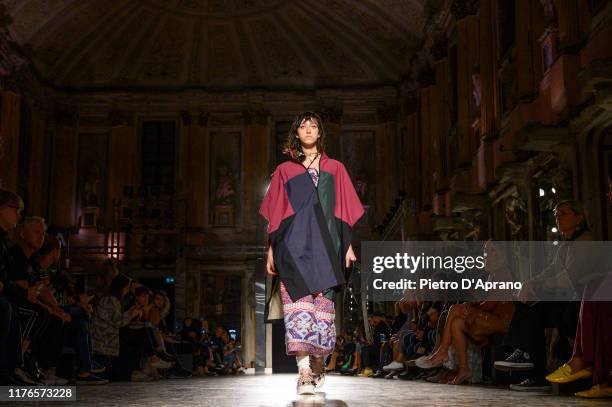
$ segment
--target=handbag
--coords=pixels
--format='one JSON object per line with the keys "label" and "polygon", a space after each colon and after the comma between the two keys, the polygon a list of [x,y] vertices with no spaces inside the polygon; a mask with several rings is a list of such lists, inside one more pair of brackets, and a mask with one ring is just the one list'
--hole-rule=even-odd
{"label": "handbag", "polygon": [[274,276],[271,289],[270,294],[266,300],[265,308],[264,313],[264,323],[274,323],[284,321],[283,307],[281,295],[280,290],[280,279],[278,276]]}

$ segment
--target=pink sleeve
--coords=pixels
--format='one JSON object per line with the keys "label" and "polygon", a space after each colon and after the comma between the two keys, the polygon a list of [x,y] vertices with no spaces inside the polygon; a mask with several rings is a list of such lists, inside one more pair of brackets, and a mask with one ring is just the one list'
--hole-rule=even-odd
{"label": "pink sleeve", "polygon": [[336,200],[334,215],[338,218],[345,222],[351,227],[359,220],[364,213],[363,205],[361,203],[347,171],[345,167],[342,163],[339,163],[339,167],[335,178]]}
{"label": "pink sleeve", "polygon": [[282,220],[294,213],[293,209],[290,204],[281,174],[281,171],[277,168],[273,174],[272,178],[265,195],[260,208],[259,213],[267,220],[268,224],[267,231],[269,234],[275,231],[279,227]]}

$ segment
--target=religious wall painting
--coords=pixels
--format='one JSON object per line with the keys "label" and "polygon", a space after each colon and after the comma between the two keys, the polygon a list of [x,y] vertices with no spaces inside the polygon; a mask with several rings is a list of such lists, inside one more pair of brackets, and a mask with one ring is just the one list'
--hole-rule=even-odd
{"label": "religious wall painting", "polygon": [[283,150],[287,139],[291,124],[291,121],[277,121],[275,124],[275,167],[283,162],[288,160],[287,155],[283,154]]}
{"label": "religious wall painting", "polygon": [[211,216],[211,221],[214,226],[226,227],[230,227],[234,226],[238,218],[241,177],[241,132],[220,132],[212,132],[210,137],[211,147],[210,173],[211,177],[210,182],[211,187],[210,194],[210,199],[212,211]]}
{"label": "religious wall painting", "polygon": [[80,227],[90,228],[94,228],[102,225],[102,215],[106,206],[107,174],[108,144],[108,133],[81,133],[79,136],[79,150],[78,167],[77,190],[77,215]]}

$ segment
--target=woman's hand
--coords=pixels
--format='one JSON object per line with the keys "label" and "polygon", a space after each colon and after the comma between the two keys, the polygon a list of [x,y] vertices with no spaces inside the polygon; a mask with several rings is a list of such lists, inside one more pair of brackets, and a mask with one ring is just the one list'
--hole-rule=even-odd
{"label": "woman's hand", "polygon": [[268,275],[274,276],[278,274],[275,269],[273,255],[272,246],[269,246],[267,256],[266,270]]}
{"label": "woman's hand", "polygon": [[345,267],[348,268],[350,267],[351,263],[356,261],[357,259],[352,248],[352,244],[350,244],[345,257]]}

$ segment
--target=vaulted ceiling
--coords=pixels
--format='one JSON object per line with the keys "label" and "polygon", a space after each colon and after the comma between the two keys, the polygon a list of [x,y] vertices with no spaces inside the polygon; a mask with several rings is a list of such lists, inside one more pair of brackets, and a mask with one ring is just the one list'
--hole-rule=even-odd
{"label": "vaulted ceiling", "polygon": [[0,0],[12,21],[8,27],[11,37],[18,43],[41,77],[58,88],[81,90],[104,89],[179,89],[198,88],[228,90],[247,87],[280,88],[351,87],[397,83],[409,67],[410,60],[419,44],[424,24],[423,0]]}

